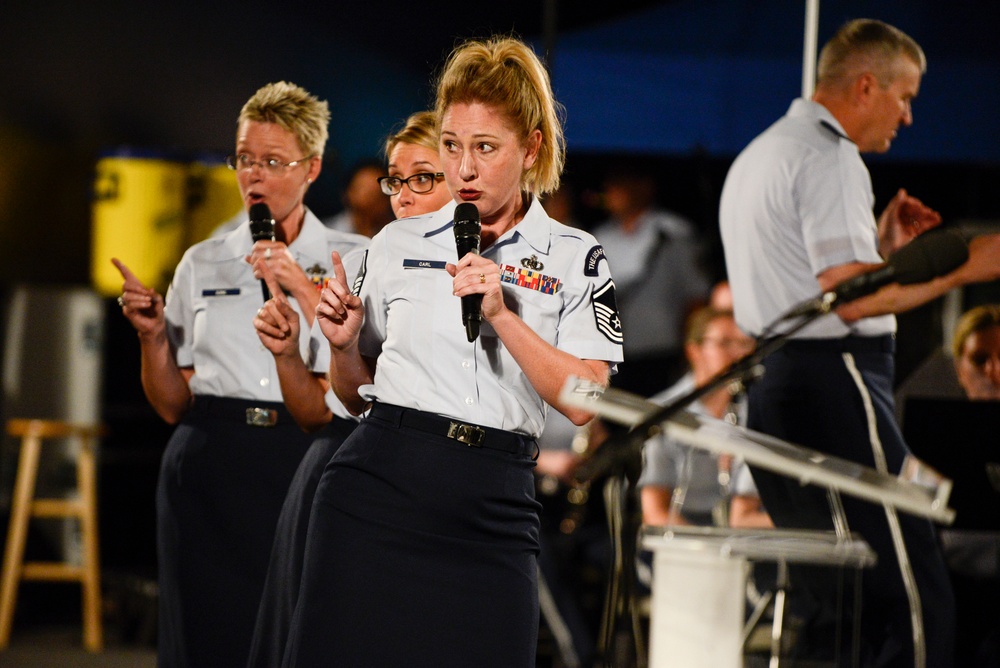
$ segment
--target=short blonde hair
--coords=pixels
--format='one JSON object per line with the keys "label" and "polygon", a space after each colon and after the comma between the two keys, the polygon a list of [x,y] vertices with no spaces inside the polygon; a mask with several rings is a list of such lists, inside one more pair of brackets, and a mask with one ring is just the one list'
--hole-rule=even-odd
{"label": "short blonde hair", "polygon": [[987,329],[993,326],[1000,326],[1000,304],[989,304],[972,308],[961,316],[954,331],[952,346],[953,357],[957,360],[962,356],[967,339],[974,333]]}
{"label": "short blonde hair", "polygon": [[436,113],[439,122],[448,108],[455,103],[479,103],[496,108],[506,115],[517,132],[526,139],[535,129],[541,131],[542,139],[537,158],[532,166],[522,174],[521,188],[537,196],[557,190],[565,161],[565,141],[562,124],[564,109],[554,98],[548,73],[532,49],[519,40],[509,37],[494,37],[484,41],[471,40],[457,47],[450,55],[437,85]]}
{"label": "short blonde hair", "polygon": [[817,84],[835,87],[847,85],[859,75],[865,72],[872,72],[882,87],[889,87],[897,75],[900,56],[907,58],[919,67],[921,74],[926,71],[926,57],[917,42],[898,28],[874,19],[856,19],[845,23],[825,45],[820,54],[817,69]]}
{"label": "short blonde hair", "polygon": [[439,149],[438,143],[439,139],[439,134],[436,114],[432,111],[426,110],[411,114],[406,120],[402,129],[389,136],[386,140],[384,150],[386,160],[390,159],[392,151],[401,143],[425,147],[437,153]]}
{"label": "short blonde hair", "polygon": [[328,103],[319,99],[297,85],[283,81],[264,85],[244,104],[238,119],[238,124],[248,121],[274,123],[294,135],[300,148],[308,155],[322,157],[328,137],[328,126],[330,119]]}

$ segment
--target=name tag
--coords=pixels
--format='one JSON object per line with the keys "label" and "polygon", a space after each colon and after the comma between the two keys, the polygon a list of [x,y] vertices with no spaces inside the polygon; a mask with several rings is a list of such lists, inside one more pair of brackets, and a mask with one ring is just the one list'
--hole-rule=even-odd
{"label": "name tag", "polygon": [[445,269],[446,265],[446,261],[444,261],[410,259],[403,259],[403,269]]}
{"label": "name tag", "polygon": [[203,297],[225,296],[240,295],[240,288],[219,288],[217,289],[206,289],[201,292]]}

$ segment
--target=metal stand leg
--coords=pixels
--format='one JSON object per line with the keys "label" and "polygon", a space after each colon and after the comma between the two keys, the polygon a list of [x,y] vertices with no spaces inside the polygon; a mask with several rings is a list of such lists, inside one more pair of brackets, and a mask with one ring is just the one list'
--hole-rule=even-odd
{"label": "metal stand leg", "polygon": [[624,475],[609,477],[604,489],[606,507],[612,545],[612,557],[606,598],[598,641],[598,652],[604,659],[606,665],[613,666],[614,662],[616,632],[620,621],[625,617],[630,622],[635,664],[636,668],[646,668],[648,657],[635,592],[635,564],[638,527],[628,517],[628,481]]}

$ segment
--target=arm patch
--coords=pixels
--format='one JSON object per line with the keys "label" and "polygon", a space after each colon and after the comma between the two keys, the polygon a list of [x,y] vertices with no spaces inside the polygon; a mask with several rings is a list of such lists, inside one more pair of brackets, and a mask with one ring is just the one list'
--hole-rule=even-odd
{"label": "arm patch", "polygon": [[623,336],[620,317],[617,308],[615,294],[615,286],[613,280],[609,279],[599,288],[595,289],[592,295],[592,302],[596,324],[599,331],[603,333],[608,340],[619,345],[623,344]]}
{"label": "arm patch", "polygon": [[602,245],[596,245],[587,253],[584,271],[585,276],[596,277],[599,275],[599,264],[601,260],[606,260],[605,252]]}

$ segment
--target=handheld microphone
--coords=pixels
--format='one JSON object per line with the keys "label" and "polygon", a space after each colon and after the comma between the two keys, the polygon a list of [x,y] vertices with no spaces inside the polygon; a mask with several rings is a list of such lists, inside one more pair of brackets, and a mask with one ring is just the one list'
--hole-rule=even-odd
{"label": "handheld microphone", "polygon": [[[275,241],[275,222],[267,204],[261,202],[253,204],[249,209],[249,218],[251,234],[254,242],[264,240]],[[261,279],[262,294],[265,302],[270,299],[271,295],[265,280]]]}
{"label": "handheld microphone", "polygon": [[[479,255],[481,224],[479,212],[474,203],[466,202],[457,205],[454,215],[454,232],[459,260],[468,253]],[[468,341],[473,342],[478,337],[481,323],[481,305],[483,296],[479,294],[462,296],[462,317],[466,330]]]}
{"label": "handheld microphone", "polygon": [[803,303],[788,314],[786,318],[796,317],[827,312],[836,306],[871,294],[888,284],[897,283],[904,285],[923,283],[950,273],[966,262],[968,258],[968,244],[957,232],[938,228],[920,235],[891,255],[885,264],[876,270],[864,273],[842,282],[819,298]]}

